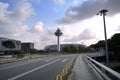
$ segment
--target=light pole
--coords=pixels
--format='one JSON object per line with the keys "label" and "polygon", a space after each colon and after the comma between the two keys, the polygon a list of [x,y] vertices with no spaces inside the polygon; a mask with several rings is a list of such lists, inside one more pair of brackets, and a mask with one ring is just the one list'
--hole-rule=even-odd
{"label": "light pole", "polygon": [[104,29],[105,41],[105,50],[106,58],[106,62],[108,65],[109,61],[108,48],[107,42],[107,38],[106,25],[105,20],[106,12],[108,12],[108,10],[104,9],[102,10],[100,10],[98,14],[97,12],[97,15],[101,14],[99,15],[103,16]]}
{"label": "light pole", "polygon": [[58,52],[60,52],[60,38],[59,38],[62,34],[61,30],[60,31],[59,27],[55,33],[56,37],[57,36],[58,45],[57,46]]}

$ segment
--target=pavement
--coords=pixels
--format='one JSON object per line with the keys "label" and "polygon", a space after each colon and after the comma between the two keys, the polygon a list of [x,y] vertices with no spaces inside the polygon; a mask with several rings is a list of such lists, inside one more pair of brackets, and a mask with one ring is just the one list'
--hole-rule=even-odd
{"label": "pavement", "polygon": [[73,68],[71,76],[72,78],[72,80],[98,80],[94,73],[89,69],[91,68],[88,68],[88,66],[85,62],[83,58],[83,54],[80,54],[77,59],[76,58],[75,64]]}
{"label": "pavement", "polygon": [[4,64],[0,65],[0,80],[55,80],[57,75],[64,69],[62,68],[65,68],[68,63],[76,56],[74,55],[58,55],[54,56],[41,58],[38,58],[29,60],[25,60],[12,63]]}

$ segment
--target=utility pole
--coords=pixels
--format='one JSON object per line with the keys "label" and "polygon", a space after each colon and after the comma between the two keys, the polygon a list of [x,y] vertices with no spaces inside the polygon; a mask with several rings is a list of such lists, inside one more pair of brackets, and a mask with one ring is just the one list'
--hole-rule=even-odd
{"label": "utility pole", "polygon": [[60,37],[62,34],[61,29],[60,31],[59,27],[55,33],[56,37],[57,35],[57,41],[58,43],[57,48],[59,53],[60,51]]}
{"label": "utility pole", "polygon": [[108,10],[105,9],[101,10],[100,9],[99,13],[96,14],[99,15],[100,13],[100,16],[103,16],[104,29],[105,42],[105,49],[106,61],[107,65],[109,63],[109,59],[108,50],[108,44],[107,46],[108,42],[107,44],[107,38],[106,25],[105,20],[106,12],[108,12]]}

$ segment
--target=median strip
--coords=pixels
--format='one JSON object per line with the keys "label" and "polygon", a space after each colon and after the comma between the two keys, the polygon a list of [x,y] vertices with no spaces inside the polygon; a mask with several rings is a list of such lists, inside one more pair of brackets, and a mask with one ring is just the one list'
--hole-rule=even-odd
{"label": "median strip", "polygon": [[71,71],[73,67],[75,61],[77,57],[74,57],[66,66],[61,72],[62,73],[60,73],[56,76],[56,80],[70,80],[70,77]]}

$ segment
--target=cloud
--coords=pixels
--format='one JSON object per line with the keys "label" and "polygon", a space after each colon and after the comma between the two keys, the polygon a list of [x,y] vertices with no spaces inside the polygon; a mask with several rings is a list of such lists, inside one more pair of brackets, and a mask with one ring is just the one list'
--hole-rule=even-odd
{"label": "cloud", "polygon": [[[30,3],[26,0],[21,0],[16,3],[16,7],[10,11],[9,9],[10,5],[7,3],[0,2],[0,35],[1,37],[5,37],[19,40],[23,42],[34,42],[35,44],[35,48],[40,49],[45,47],[46,45],[50,44],[54,43],[53,44],[57,43],[57,39],[55,35],[56,34],[54,34],[57,29],[57,27],[50,27],[45,29],[43,26],[44,26],[44,23],[40,21],[38,21],[34,24],[32,26],[28,26],[24,24],[24,21],[31,16],[35,14],[34,10],[31,4],[32,3]],[[64,34],[64,36],[68,36],[69,34],[69,29],[66,27],[61,27],[61,30]]]}
{"label": "cloud", "polygon": [[70,35],[72,34],[69,26],[62,26],[61,29],[62,33],[63,31],[63,36],[66,37],[72,36]]}
{"label": "cloud", "polygon": [[[60,21],[60,23],[73,23],[82,20],[84,20],[84,21],[81,22],[76,24],[60,26],[53,26],[45,28],[44,25],[44,23],[40,21],[38,21],[34,24],[31,26],[25,25],[24,22],[25,21],[31,16],[35,14],[34,10],[31,4],[31,3],[28,2],[28,0],[17,0],[17,3],[15,8],[11,10],[9,10],[10,5],[9,4],[0,2],[0,36],[2,37],[6,37],[15,39],[19,40],[23,42],[34,42],[35,44],[35,48],[39,49],[43,49],[46,45],[52,44],[56,44],[57,42],[57,38],[54,34],[58,27],[60,28],[63,33],[63,34],[60,39],[61,39],[61,43],[65,43],[69,42],[72,43],[72,42],[76,43],[80,42],[78,43],[84,42],[85,44],[89,44],[96,41],[97,40],[96,37],[98,38],[102,36],[101,40],[102,39],[104,39],[103,24],[102,17],[98,16],[92,17],[90,17],[96,15],[96,11],[97,13],[101,8],[99,10],[97,9],[96,8],[94,12],[94,7],[100,6],[106,4],[108,4],[108,1],[107,0],[102,0],[104,1],[99,0],[87,0],[80,6],[75,6],[78,5],[76,1],[74,4],[75,5],[70,6],[67,11],[65,15]],[[113,30],[117,29],[115,27],[119,26],[120,26],[119,20],[120,14],[117,17],[116,15],[112,18],[113,17],[106,18],[107,28],[108,30],[106,31],[110,34],[116,33]],[[119,9],[116,9],[115,6],[114,6],[110,8],[108,15],[113,15],[119,12]],[[111,4],[113,3],[117,6],[118,4],[114,3],[118,0],[114,0]],[[110,12],[113,8],[115,10],[114,13]],[[92,5],[92,8],[87,9],[86,6],[91,7]],[[109,6],[112,6],[110,3],[109,4]],[[93,2],[95,2],[95,3],[93,6]],[[118,27],[118,28],[120,32],[120,28]],[[83,7],[84,9],[84,10],[82,9]],[[87,19],[88,20],[86,20],[83,19]],[[88,4],[89,2],[89,6]],[[88,19],[86,18],[90,18]],[[112,28],[114,27],[114,29]],[[111,0],[109,1],[110,2]],[[95,5],[96,4],[98,5]]]}
{"label": "cloud", "polygon": [[53,8],[53,11],[57,13],[58,12],[60,11],[56,8]]}
{"label": "cloud", "polygon": [[34,40],[34,42],[36,46],[37,49],[42,49],[47,45],[51,44],[55,44],[57,40],[57,39],[54,33],[55,33],[55,32],[57,28],[55,27],[50,27],[46,29],[42,29],[44,30],[38,35],[39,34],[35,35],[39,37],[38,38]]}
{"label": "cloud", "polygon": [[[33,35],[38,37],[32,41],[35,43],[37,49],[43,48],[42,49],[47,45],[53,44],[57,44],[57,36],[56,38],[55,33],[58,27],[59,27],[61,31],[63,34],[61,37],[61,41],[63,41],[64,38],[70,36],[70,31],[69,27],[65,26],[54,26],[56,27],[52,26],[54,27],[48,27],[47,29],[43,29],[43,30],[39,35],[35,34],[37,35]],[[31,35],[32,36],[33,36],[32,32]]]}
{"label": "cloud", "polygon": [[90,29],[86,29],[78,36],[80,40],[87,40],[94,39],[96,37],[94,32]]}
{"label": "cloud", "polygon": [[65,41],[71,42],[75,42],[85,40],[85,41],[93,39],[97,36],[96,35],[91,29],[85,29],[82,33],[77,36],[73,36],[73,37],[69,39],[66,39],[63,41],[67,42]]}
{"label": "cloud", "polygon": [[[40,20],[39,22],[35,22],[37,23],[33,25],[31,29],[27,30],[23,33],[17,37],[17,39],[25,42],[34,42],[35,44],[35,48],[39,49],[43,49],[46,45],[52,44],[56,44],[57,42],[57,38],[54,33],[55,33],[58,27],[53,27],[55,26],[51,27],[45,28],[42,26],[43,25],[42,21],[41,23]],[[63,33],[64,33],[64,32],[68,35],[66,30],[64,30],[68,28],[60,27],[62,28],[60,28]],[[38,24],[39,23],[40,26],[38,27],[37,26],[38,29],[35,29],[36,24]],[[40,30],[40,31],[35,31],[39,29],[39,27],[40,27]],[[42,27],[42,30],[41,32],[41,27]],[[41,25],[40,24],[42,23],[42,25]],[[66,36],[65,33],[64,35]]]}
{"label": "cloud", "polygon": [[32,9],[32,5],[26,0],[20,0],[16,3],[16,7],[11,11],[8,9],[10,5],[7,3],[0,2],[0,36],[5,36],[10,37],[20,34],[24,31],[26,31],[22,29],[25,29],[28,27],[25,28],[24,23],[23,25],[23,21],[24,21],[29,17],[35,13],[33,7]]}
{"label": "cloud", "polygon": [[[57,38],[54,33],[55,33],[58,27],[59,27],[61,31],[63,34],[60,39],[61,41],[61,43],[65,43],[69,42],[72,43],[70,42],[76,43],[80,41],[85,41],[83,42],[88,41],[95,38],[96,36],[96,34],[91,31],[93,30],[89,29],[85,29],[82,33],[77,36],[73,36],[73,38],[71,34],[73,34],[70,32],[72,32],[70,28],[71,27],[65,26],[52,26],[54,27],[49,27],[45,29],[43,26],[43,31],[41,32],[39,32],[39,34],[34,31],[35,32],[27,31],[25,33],[21,34],[21,36],[19,36],[19,40],[24,41],[28,41],[26,42],[31,41],[35,43],[35,48],[39,49],[43,49],[46,45],[55,44],[57,44]],[[33,27],[32,29],[34,30]],[[22,40],[21,38],[22,37]]]}
{"label": "cloud", "polygon": [[42,32],[43,30],[43,23],[40,21],[39,21],[35,23],[29,31],[34,32]]}
{"label": "cloud", "polygon": [[22,21],[27,20],[25,19],[29,17],[34,14],[36,14],[34,12],[34,8],[33,10],[31,3],[26,0],[21,0],[17,2],[16,7],[14,11],[13,15],[16,19],[15,20],[17,19]]}
{"label": "cloud", "polygon": [[109,12],[107,14],[110,16],[112,16],[116,14],[120,13],[120,8],[119,10],[120,5],[118,4],[120,4],[120,0],[113,0],[115,1],[111,0],[86,0],[86,1],[81,4],[82,5],[77,6],[73,6],[73,5],[68,8],[65,14],[61,19],[57,20],[57,23],[62,24],[69,24],[77,22],[91,17],[95,16],[97,12],[101,11],[100,10],[105,8],[109,10]]}
{"label": "cloud", "polygon": [[65,3],[67,1],[65,0],[53,0],[54,3],[57,4],[61,5]]}
{"label": "cloud", "polygon": [[120,31],[120,26],[118,26],[116,30],[119,31]]}

